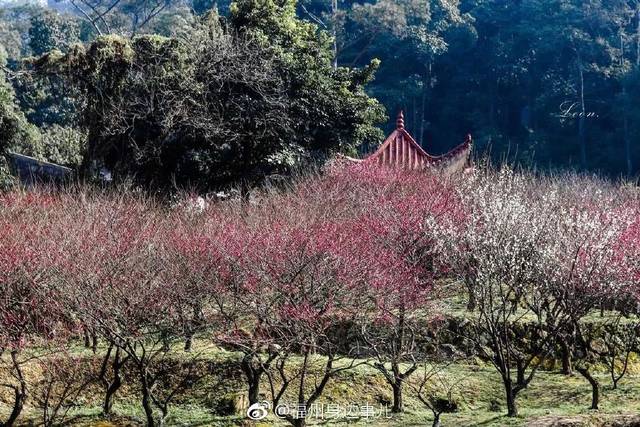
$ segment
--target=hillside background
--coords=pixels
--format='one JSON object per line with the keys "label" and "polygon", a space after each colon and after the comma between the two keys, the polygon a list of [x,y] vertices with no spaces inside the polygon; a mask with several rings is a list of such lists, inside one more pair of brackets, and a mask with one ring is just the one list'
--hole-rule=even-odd
{"label": "hillside background", "polygon": [[[637,103],[640,87],[640,2],[633,0],[521,0],[508,2],[497,0],[321,0],[240,2],[201,0],[50,0],[46,2],[4,1],[0,17],[0,39],[6,60],[10,93],[5,100],[16,105],[27,122],[34,126],[26,133],[37,134],[39,149],[28,148],[24,136],[13,150],[70,166],[87,163],[87,133],[93,142],[96,136],[83,121],[87,113],[82,98],[75,97],[69,86],[49,75],[46,82],[29,82],[19,74],[26,58],[36,58],[54,49],[64,54],[77,43],[90,43],[111,33],[130,40],[146,33],[180,39],[200,20],[214,11],[223,23],[236,9],[236,17],[249,10],[293,10],[296,21],[305,25],[320,38],[325,59],[338,69],[355,70],[380,65],[363,83],[367,94],[381,102],[388,115],[374,109],[362,114],[373,104],[352,103],[346,110],[361,112],[359,122],[390,131],[397,110],[404,109],[408,129],[430,153],[440,154],[459,144],[467,133],[473,134],[476,152],[543,170],[569,167],[581,171],[597,171],[613,177],[637,175],[640,162],[640,110]],[[344,141],[328,144],[340,151],[370,151],[382,138],[382,134],[363,129],[345,132]],[[313,139],[325,131],[312,128],[324,119],[327,128],[342,129],[353,125],[335,115],[319,119],[290,112],[289,119],[309,129]],[[279,12],[259,25],[276,25],[289,18]],[[296,150],[289,150],[283,162],[295,163]],[[273,36],[267,28],[266,40]],[[334,136],[321,135],[325,141]]]}

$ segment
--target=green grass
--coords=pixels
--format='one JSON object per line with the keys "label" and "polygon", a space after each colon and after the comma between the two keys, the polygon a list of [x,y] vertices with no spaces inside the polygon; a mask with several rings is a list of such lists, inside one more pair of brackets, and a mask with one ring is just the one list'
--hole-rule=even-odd
{"label": "green grass", "polygon": [[[439,300],[441,312],[447,317],[459,319],[477,319],[478,315],[478,311],[472,312],[467,311],[467,297],[463,294],[459,293]],[[601,325],[615,322],[618,317],[618,312],[606,310],[602,312],[596,309],[588,313],[582,320],[585,323],[591,323],[595,325]],[[532,313],[521,307],[517,313],[513,315],[513,319],[519,319],[520,322],[536,322],[536,316]],[[637,320],[633,317],[627,318],[623,317],[618,320],[621,325],[634,323]]]}
{"label": "green grass", "polygon": [[[522,391],[518,397],[519,417],[513,418],[505,417],[506,407],[500,377],[491,365],[480,362],[454,364],[446,368],[447,377],[461,379],[456,392],[459,402],[459,412],[442,415],[443,426],[524,426],[533,427],[557,425],[555,421],[576,422],[570,425],[598,426],[618,420],[626,414],[640,414],[640,359],[634,355],[630,373],[620,382],[618,390],[611,390],[611,381],[604,370],[596,373],[601,385],[600,411],[590,411],[591,388],[585,379],[578,375],[566,376],[554,371],[539,371],[527,390]],[[260,423],[249,422],[242,409],[232,416],[220,416],[216,410],[219,402],[228,399],[234,400],[244,393],[243,377],[237,365],[238,355],[210,344],[205,336],[195,341],[193,353],[209,363],[208,376],[193,390],[178,399],[171,407],[167,426],[186,426],[287,425],[271,416]],[[391,390],[382,377],[374,368],[364,365],[350,371],[345,371],[329,383],[319,404],[338,404],[344,407],[350,404],[369,404],[377,408],[392,400]],[[66,425],[86,427],[139,426],[144,424],[144,416],[137,394],[137,385],[131,380],[119,391],[114,407],[115,417],[105,421],[101,415],[100,390],[96,388],[91,395],[85,396],[83,405],[69,413],[71,419]],[[318,423],[312,419],[310,424],[372,426],[423,426],[431,424],[431,412],[416,399],[410,386],[405,388],[405,413],[388,418],[366,419],[340,419]],[[443,309],[448,317],[469,318],[474,315],[466,311],[464,298],[456,296],[447,299]],[[37,424],[39,414],[28,400],[21,422],[25,425]],[[90,350],[78,345],[70,350],[75,355],[89,358],[94,356]],[[588,316],[588,322],[610,321],[608,312],[601,318],[599,311]],[[176,343],[172,350],[175,358],[193,357],[183,352],[181,343]],[[0,415],[8,411],[6,395],[0,394]],[[266,399],[268,387],[265,381],[262,388]],[[294,401],[290,395],[287,401]],[[104,346],[98,350],[104,352]]]}
{"label": "green grass", "polygon": [[[551,420],[578,418],[585,425],[601,425],[606,420],[614,420],[622,414],[640,413],[640,376],[636,369],[620,383],[618,390],[611,390],[610,381],[604,372],[598,374],[602,387],[601,410],[589,411],[590,387],[581,376],[564,376],[556,372],[539,372],[529,387],[520,394],[518,400],[520,416],[516,418],[505,418],[505,405],[499,376],[490,365],[456,364],[447,368],[448,374],[463,379],[459,386],[460,408],[457,413],[443,415],[443,426],[497,426],[552,425]],[[379,405],[381,401],[391,400],[390,390],[380,375],[372,367],[362,366],[352,371],[344,372],[341,376],[330,383],[321,402],[345,405],[352,403]],[[114,408],[117,415],[111,422],[101,419],[98,399],[71,413],[71,421],[66,425],[91,426],[133,426],[142,425],[144,419],[142,410],[135,396],[135,387],[129,387],[120,394]],[[171,408],[171,415],[166,424],[172,426],[224,426],[243,425],[246,419],[241,412],[235,416],[220,417],[200,399],[187,398]],[[405,391],[406,413],[392,418],[368,419],[344,419],[327,422],[323,425],[418,426],[431,425],[431,413],[412,396],[412,392],[408,386]],[[242,392],[241,377],[217,391],[221,393]],[[36,420],[38,416],[34,409],[28,406],[22,422]],[[272,417],[256,425],[285,425]],[[217,357],[230,353],[210,351]]]}
{"label": "green grass", "polygon": [[[607,419],[622,413],[636,414],[640,408],[640,386],[637,376],[628,376],[618,390],[611,390],[610,382],[604,373],[598,375],[602,388],[601,409],[597,412],[588,410],[591,398],[590,387],[581,376],[565,376],[555,372],[539,372],[528,389],[521,392],[518,398],[520,416],[514,420],[504,416],[504,400],[498,375],[489,367],[456,366],[455,369],[469,370],[467,389],[464,408],[459,412],[445,417],[451,425],[480,426],[519,426],[540,418],[567,417],[578,416],[586,421],[590,419],[596,420]],[[490,410],[491,400],[497,400],[502,411],[498,412]]]}

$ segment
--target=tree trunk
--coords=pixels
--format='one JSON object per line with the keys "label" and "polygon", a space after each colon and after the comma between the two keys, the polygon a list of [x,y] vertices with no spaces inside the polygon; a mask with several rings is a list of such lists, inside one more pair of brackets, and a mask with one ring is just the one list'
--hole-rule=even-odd
{"label": "tree trunk", "polygon": [[[308,347],[304,349],[304,354],[303,361],[300,373],[300,378],[298,388],[298,405],[305,407],[307,407],[307,403],[305,399],[305,384],[308,367],[309,357],[310,353],[310,349]],[[306,424],[306,413],[303,417],[299,417],[300,414],[294,412],[292,421],[290,420],[294,427],[304,427]]]}
{"label": "tree trunk", "polygon": [[103,414],[106,416],[110,416],[113,404],[113,399],[117,391],[118,391],[122,384],[121,376],[120,375],[122,367],[124,363],[120,361],[120,356],[119,349],[117,349],[112,366],[113,372],[113,379],[108,386],[105,394],[105,398],[103,408]]}
{"label": "tree trunk", "polygon": [[113,404],[113,398],[118,389],[121,387],[121,379],[119,375],[115,375],[113,382],[109,386],[105,394],[105,398],[103,406],[103,415],[110,416]]}
{"label": "tree trunk", "polygon": [[571,358],[571,350],[569,346],[566,341],[567,340],[562,339],[560,343],[561,347],[562,359],[562,375],[573,375],[572,369]]}
{"label": "tree trunk", "polygon": [[466,288],[467,292],[467,296],[468,298],[466,307],[467,311],[472,312],[476,310],[477,304],[477,297],[475,292],[476,288],[476,284],[475,277],[471,274],[466,274],[464,278],[464,284]]}
{"label": "tree trunk", "polygon": [[432,425],[432,427],[440,427],[441,425],[440,418],[441,414],[439,413],[435,413],[434,415],[434,419]]}
{"label": "tree trunk", "polygon": [[248,394],[249,406],[259,402],[260,382],[261,377],[263,373],[263,369],[260,367],[255,368],[253,361],[253,355],[245,355],[241,362],[241,368],[247,380],[248,386]]}
{"label": "tree trunk", "polygon": [[259,391],[260,379],[259,381],[260,376],[256,376],[253,380],[249,382],[248,399],[249,397],[249,405],[251,405],[258,402],[259,400]]}
{"label": "tree trunk", "polygon": [[507,408],[509,417],[518,417],[518,410],[516,402],[516,396],[513,387],[512,380],[508,378],[504,378],[503,383],[505,388]]}
{"label": "tree trunk", "polygon": [[579,119],[579,125],[578,130],[580,146],[580,153],[581,165],[584,171],[587,167],[586,139],[586,109],[584,93],[584,73],[581,61],[579,61],[579,76],[580,98],[580,103],[581,113]]}
{"label": "tree trunk", "polygon": [[12,411],[8,418],[4,423],[0,423],[4,427],[10,427],[14,425],[21,413],[23,409],[26,398],[26,393],[23,392],[22,387],[15,387],[14,392],[15,396]]}
{"label": "tree trunk", "polygon": [[517,371],[517,375],[516,384],[519,388],[526,388],[526,376],[525,378],[526,370],[526,366],[524,361],[520,358],[518,358],[516,362]]}
{"label": "tree trunk", "polygon": [[[394,356],[391,365],[393,373],[393,382],[392,386],[393,390],[393,402],[392,413],[401,413],[403,410],[403,399],[402,392],[404,376],[401,373],[401,367],[398,359]],[[403,302],[400,307],[398,322],[397,332],[394,345],[395,351],[399,354],[405,347],[406,321],[406,310]]]}
{"label": "tree trunk", "polygon": [[402,391],[403,385],[401,380],[397,380],[392,386],[393,392],[393,406],[391,411],[394,413],[401,413],[403,410],[403,398]]}
{"label": "tree trunk", "polygon": [[13,368],[15,375],[19,382],[18,386],[14,387],[14,402],[12,410],[8,418],[4,423],[0,423],[4,427],[9,427],[13,426],[22,412],[27,395],[27,387],[18,359],[18,352],[14,350],[11,353],[11,357]]}
{"label": "tree trunk", "polygon": [[84,331],[84,347],[86,348],[90,348],[91,346],[90,335],[88,330],[85,326]]}
{"label": "tree trunk", "polygon": [[202,325],[203,320],[202,315],[203,317],[201,303],[196,302],[192,308],[193,312],[193,321],[187,325],[185,337],[184,352],[190,352],[193,348],[193,343],[195,334],[198,329],[198,327]]}
{"label": "tree trunk", "polygon": [[111,413],[111,412],[115,395],[122,385],[122,379],[121,374],[123,366],[127,363],[129,357],[121,358],[121,348],[117,347],[111,363],[111,368],[113,377],[110,381],[108,378],[108,364],[111,359],[111,352],[114,347],[112,344],[108,349],[103,362],[99,378],[102,383],[105,390],[105,393],[103,405],[103,416],[108,417]]}
{"label": "tree trunk", "polygon": [[477,304],[475,293],[474,293],[472,288],[470,287],[469,286],[468,291],[467,311],[472,312],[474,312],[476,308]]}
{"label": "tree trunk", "polygon": [[142,400],[142,404],[145,414],[147,421],[147,427],[155,427],[155,421],[153,411],[149,386],[147,376],[145,371],[141,370],[141,376]]}
{"label": "tree trunk", "polygon": [[161,414],[161,416],[158,423],[159,427],[162,427],[166,425],[166,420],[168,416],[168,405],[166,404],[162,404],[160,405],[156,405],[160,408]]}
{"label": "tree trunk", "polygon": [[162,344],[162,351],[165,352],[165,353],[170,351],[170,341],[168,336],[166,332],[162,332],[161,334]]}
{"label": "tree trunk", "polygon": [[591,375],[587,368],[577,368],[577,370],[590,384],[592,388],[592,403],[590,409],[597,410],[599,405],[599,396],[600,394],[599,383],[596,378]]}
{"label": "tree trunk", "polygon": [[296,427],[305,427],[306,425],[306,419],[304,418],[297,418],[290,421],[293,426]]}

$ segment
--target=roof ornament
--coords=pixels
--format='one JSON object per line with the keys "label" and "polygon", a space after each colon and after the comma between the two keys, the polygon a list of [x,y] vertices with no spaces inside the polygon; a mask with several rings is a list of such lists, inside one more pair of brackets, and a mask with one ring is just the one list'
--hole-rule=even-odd
{"label": "roof ornament", "polygon": [[404,129],[404,114],[402,110],[400,110],[399,114],[398,114],[396,123],[398,131]]}

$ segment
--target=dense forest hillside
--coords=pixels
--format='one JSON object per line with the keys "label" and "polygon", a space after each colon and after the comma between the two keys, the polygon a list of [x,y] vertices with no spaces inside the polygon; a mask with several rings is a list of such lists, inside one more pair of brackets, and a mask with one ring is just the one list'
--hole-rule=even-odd
{"label": "dense forest hillside", "polygon": [[[70,166],[96,164],[142,176],[147,184],[168,171],[188,183],[203,184],[198,176],[211,173],[230,158],[245,158],[204,186],[218,186],[290,168],[304,159],[333,151],[367,151],[382,141],[382,132],[373,129],[391,130],[393,117],[400,108],[406,112],[407,128],[427,150],[437,155],[458,144],[466,133],[473,133],[476,152],[543,170],[569,167],[581,171],[597,171],[613,176],[636,176],[640,163],[640,110],[635,102],[640,92],[640,3],[636,0],[406,0],[243,0],[238,2],[203,0],[75,0],[52,2],[46,8],[33,3],[8,3],[0,17],[0,38],[7,67],[4,115],[10,121],[26,122],[19,129],[31,136],[13,143],[10,129],[2,142],[17,151]],[[240,101],[234,92],[211,94],[214,103],[229,106],[229,98],[247,119],[228,128],[206,129],[192,123],[175,130],[176,117],[161,109],[142,113],[129,109],[146,89],[136,88],[115,109],[129,117],[147,114],[168,129],[133,129],[131,122],[117,114],[120,130],[96,117],[96,107],[84,76],[49,67],[44,76],[34,77],[29,60],[53,51],[63,55],[79,44],[105,44],[104,37],[122,37],[123,43],[141,46],[135,39],[153,34],[181,42],[181,49],[196,42],[206,20],[228,39],[217,38],[207,54],[219,49],[227,56],[243,57],[244,69],[212,71],[216,78],[234,71],[254,76],[251,67],[280,69],[265,75],[283,77],[260,89],[262,106],[252,111],[242,103],[256,100],[251,96]],[[122,130],[143,150],[124,158],[113,151],[126,152],[122,138],[112,138]],[[218,118],[219,123],[231,123],[229,110],[213,112],[210,105],[195,116]],[[253,114],[257,111],[284,118],[278,126]],[[173,111],[189,107],[172,104],[174,97],[165,98]],[[264,148],[251,159],[245,159],[257,146]],[[81,69],[100,79],[97,69]],[[375,101],[386,107],[387,119]],[[167,155],[180,164],[168,164]],[[364,88],[370,99],[358,94]],[[167,152],[158,145],[172,145]],[[184,141],[177,147],[169,140]],[[248,85],[260,85],[258,77]],[[175,67],[177,59],[166,57]],[[227,148],[228,139],[238,139]],[[202,145],[216,148],[202,151]]]}
{"label": "dense forest hillside", "polygon": [[408,111],[408,126],[421,142],[435,152],[442,152],[456,143],[465,132],[473,132],[479,151],[490,150],[495,158],[504,157],[541,168],[569,166],[579,169],[600,170],[610,174],[635,174],[637,170],[638,113],[637,109],[640,23],[638,17],[640,1],[517,0],[405,1],[382,0],[371,2],[339,2],[315,1],[301,7],[301,16],[323,16],[337,35],[338,64],[343,65],[361,65],[373,58],[380,58],[382,64],[376,80],[368,89],[391,111],[402,107]]}

